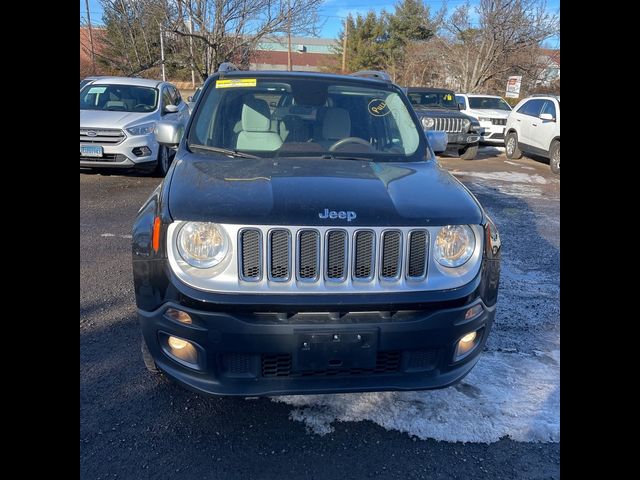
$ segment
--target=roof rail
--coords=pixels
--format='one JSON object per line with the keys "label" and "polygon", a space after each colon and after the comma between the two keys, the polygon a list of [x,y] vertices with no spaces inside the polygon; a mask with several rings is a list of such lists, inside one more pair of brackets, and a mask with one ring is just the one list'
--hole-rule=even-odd
{"label": "roof rail", "polygon": [[349,75],[354,76],[372,78],[391,83],[391,78],[388,73],[383,71],[371,70],[361,70]]}
{"label": "roof rail", "polygon": [[217,71],[221,73],[240,70],[232,63],[230,62],[224,62],[222,63],[221,63]]}

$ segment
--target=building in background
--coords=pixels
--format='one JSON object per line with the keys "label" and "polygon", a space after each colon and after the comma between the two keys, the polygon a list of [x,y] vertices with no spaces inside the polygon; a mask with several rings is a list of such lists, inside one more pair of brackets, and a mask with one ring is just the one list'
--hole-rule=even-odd
{"label": "building in background", "polygon": [[543,86],[549,86],[560,80],[560,50],[546,49],[540,49],[539,63],[541,70],[537,80],[536,85]]}
{"label": "building in background", "polygon": [[[297,71],[319,71],[323,65],[327,64],[328,60],[334,54],[333,49],[336,44],[336,39],[300,37],[291,37],[291,50],[292,70]],[[258,70],[286,70],[288,66],[288,42],[287,37],[269,37],[262,40],[251,58],[251,69]]]}

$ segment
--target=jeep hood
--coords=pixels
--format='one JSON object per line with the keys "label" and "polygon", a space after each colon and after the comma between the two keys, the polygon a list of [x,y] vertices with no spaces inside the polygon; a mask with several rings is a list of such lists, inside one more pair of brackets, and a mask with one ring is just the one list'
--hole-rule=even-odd
{"label": "jeep hood", "polygon": [[457,110],[449,109],[430,108],[420,107],[414,104],[414,109],[416,113],[419,117],[423,116],[427,116],[433,118],[468,118],[468,116],[461,112]]}
{"label": "jeep hood", "polygon": [[[248,159],[204,156],[187,153],[185,158],[176,161],[169,181],[168,208],[172,219],[252,225],[341,226],[421,226],[455,224],[479,224],[482,220],[482,211],[474,197],[451,175],[432,161],[404,163],[376,163],[364,161],[291,158],[265,159]],[[319,218],[326,210],[338,212],[355,212],[356,218],[349,221],[345,218]]]}
{"label": "jeep hood", "polygon": [[124,128],[156,120],[154,113],[145,112],[141,113],[137,112],[111,111],[87,110],[80,110],[80,126],[83,128]]}

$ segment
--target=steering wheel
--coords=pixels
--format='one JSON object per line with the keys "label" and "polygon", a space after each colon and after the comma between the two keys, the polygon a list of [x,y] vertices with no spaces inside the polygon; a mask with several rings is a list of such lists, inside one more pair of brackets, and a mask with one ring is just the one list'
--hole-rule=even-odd
{"label": "steering wheel", "polygon": [[329,151],[333,152],[344,145],[352,143],[363,145],[368,147],[372,151],[376,151],[369,142],[361,138],[357,137],[347,137],[339,140],[329,147]]}

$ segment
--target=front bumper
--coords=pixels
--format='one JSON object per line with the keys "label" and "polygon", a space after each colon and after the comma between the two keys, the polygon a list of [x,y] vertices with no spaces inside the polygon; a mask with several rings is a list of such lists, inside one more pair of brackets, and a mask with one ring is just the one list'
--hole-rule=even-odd
{"label": "front bumper", "polygon": [[[424,304],[416,304],[420,309],[397,312],[358,312],[340,318],[339,314],[315,313],[293,314],[245,311],[230,305],[229,311],[219,311],[223,306],[186,307],[192,302],[167,302],[155,311],[138,310],[143,336],[158,367],[170,377],[196,391],[207,394],[250,396],[400,390],[415,390],[441,388],[457,383],[471,370],[484,346],[495,316],[495,306],[487,307],[479,296],[467,303],[449,308],[431,308]],[[198,354],[197,369],[187,367],[172,356],[166,340],[169,334],[195,343]],[[466,357],[457,362],[453,360],[456,345],[461,336],[477,330],[479,338],[476,348]],[[181,324],[165,315],[168,307],[188,312],[194,322],[190,325]],[[464,315],[473,305],[482,305],[482,312],[468,321]]]}
{"label": "front bumper", "polygon": [[[134,168],[142,168],[153,167],[157,161],[159,149],[159,145],[155,139],[153,134],[134,136],[128,135],[119,144],[115,145],[80,142],[80,145],[102,146],[103,152],[103,157],[87,157],[80,154],[80,167],[91,167],[123,169]],[[146,146],[151,152],[144,155],[136,155],[135,150]]]}
{"label": "front bumper", "polygon": [[447,146],[458,146],[462,145],[462,146],[478,142],[480,139],[480,135],[473,133],[447,133],[448,139]]}
{"label": "front bumper", "polygon": [[504,133],[506,126],[504,125],[495,125],[488,123],[484,123],[482,124],[484,131],[479,140],[484,143],[499,144],[504,144]]}

